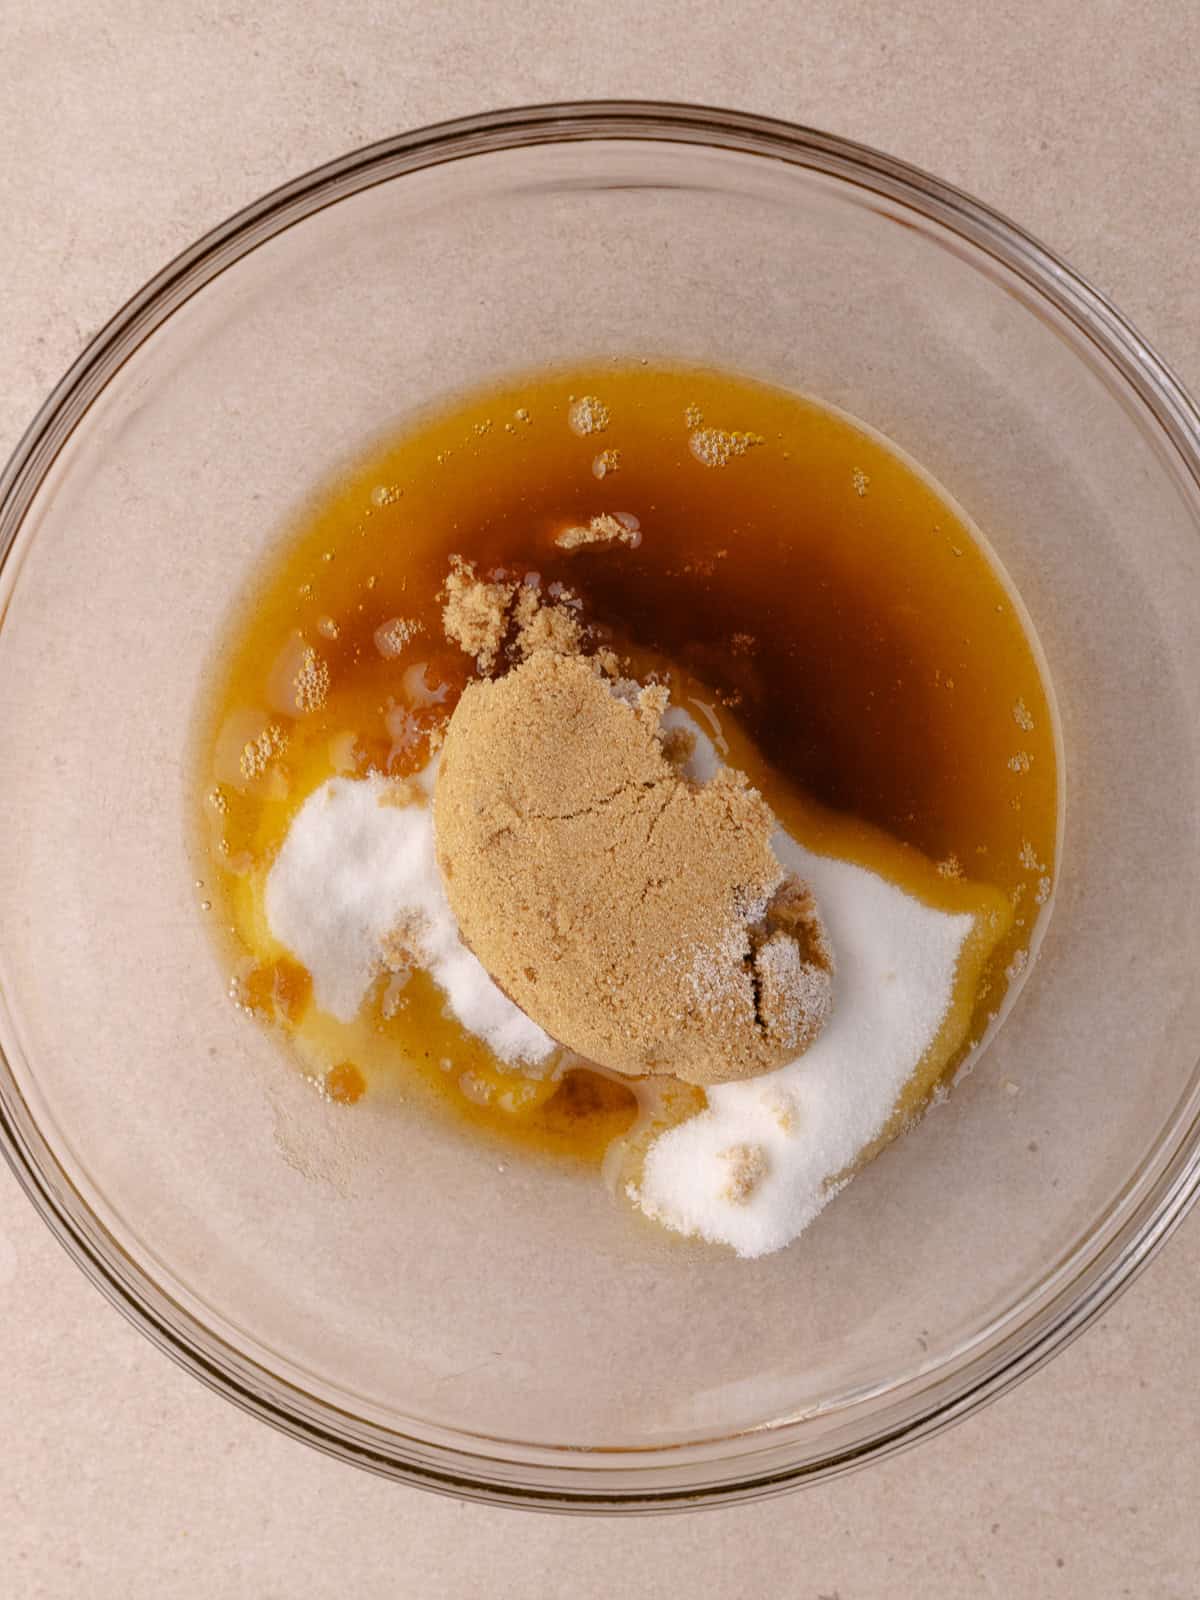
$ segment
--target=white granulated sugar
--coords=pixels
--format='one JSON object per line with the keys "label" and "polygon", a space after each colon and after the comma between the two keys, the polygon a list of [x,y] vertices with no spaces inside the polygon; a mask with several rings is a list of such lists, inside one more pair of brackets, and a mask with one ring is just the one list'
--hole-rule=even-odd
{"label": "white granulated sugar", "polygon": [[[432,811],[426,803],[395,804],[393,783],[372,775],[364,779],[331,778],[310,795],[294,819],[266,882],[265,908],[271,931],[311,973],[316,1004],[342,1021],[352,1020],[381,968],[384,941],[399,925],[414,931],[421,963],[445,992],[448,1010],[467,1031],[483,1039],[501,1060],[534,1064],[545,1060],[556,1047],[553,1040],[505,996],[460,939],[436,863]],[[433,787],[433,763],[417,782],[428,792]]]}
{"label": "white granulated sugar", "polygon": [[[782,864],[810,883],[823,913],[837,960],[832,1017],[817,1040],[800,1059],[764,1077],[708,1088],[709,1110],[662,1134],[648,1149],[637,1201],[649,1215],[675,1229],[731,1246],[742,1257],[757,1257],[786,1246],[814,1219],[834,1193],[833,1182],[883,1128],[903,1087],[934,1038],[949,1005],[959,954],[974,921],[970,914],[950,914],[927,907],[866,868],[813,854],[780,830],[772,843]],[[734,1204],[729,1199],[728,1151],[744,1147],[763,1152],[764,1172],[751,1193]],[[689,769],[704,782],[720,764],[710,741],[687,714],[672,707],[664,719],[668,726],[689,728],[696,740]]]}

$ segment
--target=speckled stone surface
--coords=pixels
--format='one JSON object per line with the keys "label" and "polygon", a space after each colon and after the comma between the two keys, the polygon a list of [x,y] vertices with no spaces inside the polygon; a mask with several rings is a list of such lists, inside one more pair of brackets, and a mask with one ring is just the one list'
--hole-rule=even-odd
{"label": "speckled stone surface", "polygon": [[[0,447],[7,452],[49,386],[99,324],[172,253],[261,191],[346,149],[409,126],[506,103],[578,96],[647,96],[724,103],[815,124],[885,148],[977,193],[1056,246],[1118,303],[1193,387],[1200,385],[1200,292],[1197,288],[1200,12],[1188,1],[956,5],[947,0],[847,7],[832,0],[703,8],[668,0],[581,7],[465,0],[325,5],[9,0],[1,22]],[[759,1506],[654,1520],[564,1519],[490,1510],[407,1491],[337,1465],[247,1419],[174,1368],[88,1287],[5,1174],[0,1175],[0,1593],[12,1598],[257,1597],[689,1596],[861,1600],[912,1595],[1188,1598],[1200,1593],[1200,1425],[1200,1218],[1192,1216],[1129,1294],[1065,1354],[994,1407],[918,1450],[833,1484]]]}

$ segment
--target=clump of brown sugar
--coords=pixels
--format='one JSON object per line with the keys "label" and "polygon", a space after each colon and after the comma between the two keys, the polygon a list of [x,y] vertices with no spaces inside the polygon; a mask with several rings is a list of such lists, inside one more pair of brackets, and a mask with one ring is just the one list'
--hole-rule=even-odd
{"label": "clump of brown sugar", "polygon": [[729,1203],[742,1205],[748,1202],[767,1174],[769,1167],[766,1151],[759,1145],[739,1144],[721,1152],[721,1158],[727,1162],[728,1176],[722,1195]]}
{"label": "clump of brown sugar", "polygon": [[[433,802],[439,866],[462,936],[501,988],[558,1041],[592,1060],[630,1074],[668,1072],[693,1083],[714,1083],[768,1072],[800,1054],[822,1030],[832,1004],[832,958],[820,915],[806,887],[782,868],[771,848],[773,813],[743,776],[724,767],[706,784],[693,783],[677,766],[678,749],[663,747],[667,689],[607,679],[596,662],[573,652],[520,644],[519,664],[501,678],[468,685],[450,719]],[[510,616],[516,598],[508,599],[493,637],[535,625],[546,612],[539,604],[528,624]]]}
{"label": "clump of brown sugar", "polygon": [[516,630],[512,648],[517,658],[525,658],[540,650],[561,654],[577,654],[583,644],[583,626],[574,610],[563,602],[545,602],[538,589],[523,585],[513,607],[512,618]]}
{"label": "clump of brown sugar", "polygon": [[577,598],[561,588],[554,598],[547,598],[537,586],[508,579],[480,579],[473,564],[454,557],[443,591],[443,625],[446,637],[475,659],[477,669],[484,677],[495,672],[505,646],[512,659],[519,661],[540,650],[569,655],[580,651],[583,640],[583,627],[577,614]]}
{"label": "clump of brown sugar", "polygon": [[479,580],[473,566],[455,557],[444,586],[443,626],[447,639],[475,658],[478,670],[485,675],[493,670],[508,626],[508,615],[517,587],[513,582]]}
{"label": "clump of brown sugar", "polygon": [[608,513],[602,513],[592,517],[587,525],[575,525],[564,529],[557,536],[555,542],[561,549],[570,550],[585,546],[620,544],[635,548],[641,543],[641,532],[632,518],[627,521]]}

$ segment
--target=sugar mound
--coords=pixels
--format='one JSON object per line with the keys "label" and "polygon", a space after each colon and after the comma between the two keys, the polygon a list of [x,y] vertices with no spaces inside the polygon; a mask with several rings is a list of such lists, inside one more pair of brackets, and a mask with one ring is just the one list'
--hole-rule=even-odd
{"label": "sugar mound", "polygon": [[[294,819],[266,882],[265,907],[271,931],[312,974],[315,1003],[342,1021],[352,1020],[381,967],[384,949],[400,926],[417,959],[445,992],[448,1009],[466,1030],[485,1040],[501,1061],[537,1064],[556,1049],[554,1041],[503,994],[461,940],[436,865],[431,807],[420,798],[409,804],[396,804],[396,786],[380,775],[362,779],[330,778],[310,795]],[[422,776],[422,786],[432,786],[433,765]]]}

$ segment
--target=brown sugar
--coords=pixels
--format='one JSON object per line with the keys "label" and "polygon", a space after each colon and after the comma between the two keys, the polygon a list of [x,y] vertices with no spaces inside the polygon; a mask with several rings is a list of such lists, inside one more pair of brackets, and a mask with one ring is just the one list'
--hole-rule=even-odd
{"label": "brown sugar", "polygon": [[708,784],[692,783],[668,757],[659,723],[668,701],[666,688],[610,681],[585,657],[537,648],[505,677],[467,686],[449,723],[433,802],[439,866],[462,936],[501,988],[555,1039],[594,1061],[632,1075],[666,1071],[693,1083],[714,1083],[766,1073],[803,1052],[827,1021],[832,999],[832,959],[819,914],[806,887],[782,869],[770,846],[775,820],[761,796],[740,774],[723,767]]}
{"label": "brown sugar", "polygon": [[641,543],[641,536],[636,523],[627,522],[609,513],[602,513],[592,517],[588,524],[570,526],[561,531],[554,542],[565,551],[585,546],[618,544],[635,548]]}
{"label": "brown sugar", "polygon": [[518,661],[540,650],[575,655],[583,644],[583,628],[574,608],[578,604],[573,594],[560,588],[555,599],[548,601],[537,587],[509,580],[486,580],[479,578],[473,565],[454,557],[444,588],[443,626],[447,639],[475,658],[478,671],[486,677],[496,670],[506,642],[512,659]]}
{"label": "brown sugar", "polygon": [[749,1201],[767,1174],[769,1167],[766,1151],[760,1145],[738,1144],[720,1153],[728,1165],[728,1178],[722,1193],[724,1198],[733,1204],[745,1205]]}
{"label": "brown sugar", "polygon": [[561,654],[577,654],[581,648],[583,633],[582,625],[573,611],[563,603],[542,603],[539,591],[524,586],[513,610],[513,620],[516,626],[515,653],[522,658],[542,649]]}
{"label": "brown sugar", "polygon": [[508,625],[508,614],[516,592],[516,585],[511,582],[485,582],[478,579],[472,566],[454,557],[444,588],[443,626],[447,638],[475,659],[479,671],[485,675],[493,671]]}

